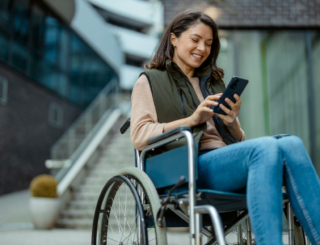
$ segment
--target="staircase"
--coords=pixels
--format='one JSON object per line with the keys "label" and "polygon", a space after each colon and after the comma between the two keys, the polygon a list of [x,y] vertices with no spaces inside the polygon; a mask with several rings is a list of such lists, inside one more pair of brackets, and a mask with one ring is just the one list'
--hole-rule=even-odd
{"label": "staircase", "polygon": [[119,131],[107,145],[100,149],[101,153],[99,158],[93,166],[88,171],[87,175],[80,186],[74,189],[73,194],[73,199],[66,208],[61,213],[56,225],[62,228],[85,229],[91,229],[92,227],[93,218],[96,205],[99,195],[103,187],[111,177],[112,177],[122,168],[130,166],[134,166],[134,149],[130,140],[130,134],[128,131],[122,136]]}

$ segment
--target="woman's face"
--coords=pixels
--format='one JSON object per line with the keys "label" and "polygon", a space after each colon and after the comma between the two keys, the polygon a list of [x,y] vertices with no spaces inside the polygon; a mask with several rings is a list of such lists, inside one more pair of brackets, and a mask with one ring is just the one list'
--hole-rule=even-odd
{"label": "woman's face", "polygon": [[183,71],[184,69],[193,70],[201,66],[201,65],[208,57],[211,51],[211,45],[213,41],[213,33],[211,28],[203,23],[199,23],[192,26],[181,34],[178,39],[172,32],[171,35],[171,42],[174,47],[174,54],[173,61],[178,64],[178,65]]}

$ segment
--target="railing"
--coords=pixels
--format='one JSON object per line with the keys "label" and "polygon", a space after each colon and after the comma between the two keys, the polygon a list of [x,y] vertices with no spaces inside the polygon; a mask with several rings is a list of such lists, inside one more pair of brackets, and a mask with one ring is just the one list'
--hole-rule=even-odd
{"label": "railing", "polygon": [[46,160],[46,166],[51,169],[51,173],[59,182],[64,177],[96,134],[118,104],[119,88],[119,84],[117,79],[112,79],[95,99],[65,133],[55,144],[51,149],[51,160]]}

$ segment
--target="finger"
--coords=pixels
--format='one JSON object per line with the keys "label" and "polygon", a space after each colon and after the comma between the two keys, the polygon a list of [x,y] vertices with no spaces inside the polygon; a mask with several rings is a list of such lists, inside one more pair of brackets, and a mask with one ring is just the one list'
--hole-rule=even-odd
{"label": "finger", "polygon": [[222,104],[220,104],[219,106],[228,116],[231,112],[231,110],[226,107]]}
{"label": "finger", "polygon": [[203,101],[202,106],[207,107],[214,106],[218,106],[219,103],[215,101],[208,100],[204,100],[206,101]]}
{"label": "finger", "polygon": [[228,118],[228,116],[226,115],[221,114],[217,113],[214,114],[216,115],[223,120],[227,120]]}
{"label": "finger", "polygon": [[201,107],[201,111],[206,112],[213,114],[214,114],[213,110],[207,107],[203,107],[202,109]]}
{"label": "finger", "polygon": [[234,103],[228,98],[225,99],[225,100],[228,105],[229,105],[232,110],[237,109],[235,107],[235,103]]}
{"label": "finger", "polygon": [[223,93],[218,93],[220,94],[211,95],[207,96],[206,99],[207,100],[217,100],[221,98],[222,94]]}
{"label": "finger", "polygon": [[240,105],[242,101],[239,95],[235,94],[234,95],[233,97],[236,99],[236,104]]}

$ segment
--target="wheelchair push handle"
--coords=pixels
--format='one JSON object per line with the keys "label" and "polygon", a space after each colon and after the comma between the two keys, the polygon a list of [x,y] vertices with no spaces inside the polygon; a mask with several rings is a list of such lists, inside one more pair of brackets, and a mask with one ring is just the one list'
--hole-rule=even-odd
{"label": "wheelchair push handle", "polygon": [[127,120],[120,129],[121,134],[124,134],[130,126],[130,119],[132,118],[128,118]]}

